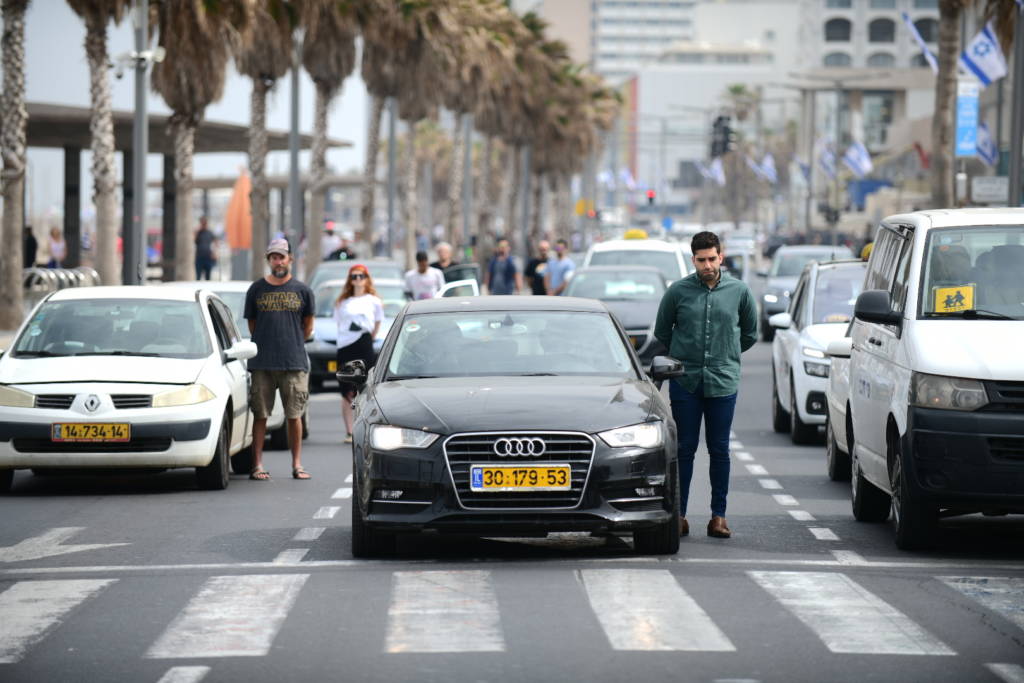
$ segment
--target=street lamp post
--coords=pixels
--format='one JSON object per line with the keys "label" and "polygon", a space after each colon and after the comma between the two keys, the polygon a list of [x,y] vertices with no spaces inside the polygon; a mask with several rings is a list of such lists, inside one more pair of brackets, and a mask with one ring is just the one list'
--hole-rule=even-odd
{"label": "street lamp post", "polygon": [[1012,88],[1013,102],[1011,118],[1010,151],[1010,160],[1008,174],[1008,206],[1017,207],[1021,205],[1022,180],[1022,136],[1024,136],[1024,80],[1024,27],[1024,5],[1018,4],[1014,46],[1013,69],[1013,84]]}
{"label": "street lamp post", "polygon": [[122,282],[127,285],[139,285],[145,283],[146,249],[145,224],[146,202],[146,159],[148,151],[148,130],[146,77],[152,55],[147,52],[148,0],[136,0],[133,19],[135,39],[135,51],[132,55],[135,69],[135,109],[133,121],[132,181],[133,186],[131,229],[123,237],[123,260]]}

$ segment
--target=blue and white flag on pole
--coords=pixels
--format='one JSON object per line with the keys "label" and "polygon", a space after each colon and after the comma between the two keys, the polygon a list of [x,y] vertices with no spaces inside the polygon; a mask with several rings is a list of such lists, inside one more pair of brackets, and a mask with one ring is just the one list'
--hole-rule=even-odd
{"label": "blue and white flag on pole", "polygon": [[768,180],[764,173],[763,169],[761,167],[754,159],[749,156],[745,156],[745,160],[748,167],[754,174],[758,178],[766,181]]}
{"label": "blue and white flag on pole", "polygon": [[773,156],[769,153],[766,153],[761,162],[761,169],[767,181],[773,184],[776,184],[778,180],[777,172]]}
{"label": "blue and white flag on pole", "polygon": [[859,141],[854,141],[847,149],[842,158],[843,163],[859,178],[863,178],[873,170],[873,166],[870,155],[863,143]]}
{"label": "blue and white flag on pole", "polygon": [[726,179],[723,166],[720,157],[716,157],[711,163],[709,167],[709,171],[713,179],[720,187],[724,187],[726,184]]}
{"label": "blue and white flag on pole", "polygon": [[921,49],[924,57],[930,66],[934,73],[938,74],[938,67],[936,58],[929,48],[909,16],[906,12],[902,12],[901,15],[912,37]]}
{"label": "blue and white flag on pole", "polygon": [[828,143],[821,147],[818,158],[818,162],[820,167],[827,176],[831,179],[835,179],[836,175],[836,168],[835,155]]}
{"label": "blue and white flag on pole", "polygon": [[992,137],[986,123],[980,123],[977,130],[977,150],[979,158],[988,166],[995,166],[999,157],[999,152],[995,141]]}
{"label": "blue and white flag on pole", "polygon": [[708,167],[703,162],[699,161],[695,161],[694,164],[695,167],[702,177],[706,180],[714,180],[714,179]]}
{"label": "blue and white flag on pole", "polygon": [[990,21],[974,38],[963,52],[960,58],[960,65],[967,71],[974,74],[981,82],[984,87],[1006,75],[1008,70],[1006,61],[992,27],[992,23]]}
{"label": "blue and white flag on pole", "polygon": [[619,179],[629,191],[635,190],[637,186],[636,180],[628,167],[622,167],[619,172]]}

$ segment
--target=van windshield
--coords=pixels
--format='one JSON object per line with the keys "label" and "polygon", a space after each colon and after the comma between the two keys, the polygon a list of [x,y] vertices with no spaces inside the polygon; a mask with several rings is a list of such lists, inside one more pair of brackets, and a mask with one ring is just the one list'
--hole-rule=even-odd
{"label": "van windshield", "polygon": [[980,317],[994,317],[1024,320],[1024,226],[973,226],[931,230],[922,260],[923,270],[920,309],[922,316],[974,317],[973,311]]}

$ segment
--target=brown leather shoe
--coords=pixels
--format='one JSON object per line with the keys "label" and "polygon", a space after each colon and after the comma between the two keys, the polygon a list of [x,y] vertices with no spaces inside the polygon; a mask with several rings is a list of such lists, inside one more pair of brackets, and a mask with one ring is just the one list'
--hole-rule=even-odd
{"label": "brown leather shoe", "polygon": [[689,526],[688,522],[684,516],[679,516],[679,532],[680,537],[687,536],[689,535]]}
{"label": "brown leather shoe", "polygon": [[708,524],[707,531],[708,536],[719,538],[731,538],[731,531],[727,525],[725,517],[713,516]]}

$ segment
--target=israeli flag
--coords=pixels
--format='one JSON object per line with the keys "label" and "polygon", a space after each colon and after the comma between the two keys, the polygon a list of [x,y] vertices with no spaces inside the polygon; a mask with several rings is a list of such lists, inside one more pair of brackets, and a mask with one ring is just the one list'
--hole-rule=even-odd
{"label": "israeli flag", "polygon": [[627,189],[631,191],[636,189],[637,185],[636,180],[628,167],[624,167],[620,169],[619,176],[620,181],[624,184]]}
{"label": "israeli flag", "polygon": [[923,55],[933,71],[933,73],[938,73],[938,65],[936,59],[909,16],[906,12],[902,12],[901,15],[912,37],[921,49]]}
{"label": "israeli flag", "polygon": [[712,178],[720,187],[724,187],[726,184],[726,178],[722,162],[720,157],[716,157],[711,163],[709,167],[709,171],[711,174]]}
{"label": "israeli flag", "polygon": [[761,167],[763,174],[767,181],[773,184],[776,184],[778,180],[777,172],[773,156],[769,153],[766,153],[762,160]]}
{"label": "israeli flag", "polygon": [[978,155],[985,164],[989,166],[995,166],[999,157],[999,152],[995,141],[992,137],[986,123],[980,123],[977,130],[977,149]]}
{"label": "israeli flag", "polygon": [[863,178],[874,169],[869,153],[864,145],[859,141],[854,141],[847,149],[843,156],[842,161],[851,171],[858,178]]}
{"label": "israeli flag", "polygon": [[975,37],[960,56],[960,65],[967,71],[974,74],[981,82],[984,87],[1006,75],[1008,70],[1006,61],[992,28],[992,24],[990,21]]}
{"label": "israeli flag", "polygon": [[762,180],[767,180],[761,167],[754,159],[749,156],[745,156],[745,161],[748,167],[754,174],[758,178]]}
{"label": "israeli flag", "polygon": [[836,175],[836,170],[835,155],[830,146],[824,145],[819,153],[818,161],[819,165],[825,174],[831,179],[835,179]]}
{"label": "israeli flag", "polygon": [[706,180],[714,180],[714,179],[709,169],[703,162],[699,161],[694,162],[695,167],[703,178]]}

